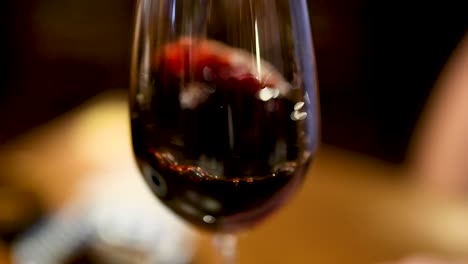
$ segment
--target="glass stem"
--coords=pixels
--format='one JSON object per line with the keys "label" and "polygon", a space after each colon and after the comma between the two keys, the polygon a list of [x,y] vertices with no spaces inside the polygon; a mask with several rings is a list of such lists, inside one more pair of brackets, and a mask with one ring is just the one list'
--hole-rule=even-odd
{"label": "glass stem", "polygon": [[216,264],[235,264],[237,260],[237,245],[238,239],[236,235],[228,234],[216,234],[213,238],[213,245],[215,249],[216,255]]}

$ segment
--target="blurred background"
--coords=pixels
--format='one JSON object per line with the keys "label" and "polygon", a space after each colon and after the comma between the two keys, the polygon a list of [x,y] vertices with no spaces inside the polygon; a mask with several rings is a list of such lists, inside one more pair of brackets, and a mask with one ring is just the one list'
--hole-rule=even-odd
{"label": "blurred background", "polygon": [[[386,4],[363,0],[347,1],[336,0],[330,1],[317,0],[308,2],[317,56],[318,72],[320,81],[323,122],[323,140],[329,144],[374,156],[387,161],[398,163],[404,161],[408,142],[423,106],[442,68],[466,31],[467,19],[460,4],[450,1],[420,4],[413,1],[395,1]],[[78,1],[30,0],[26,3],[4,0],[1,9],[2,50],[0,103],[3,125],[0,134],[0,142],[5,142],[19,134],[65,112],[103,91],[128,88],[128,72],[135,1]]]}
{"label": "blurred background", "polygon": [[[468,234],[461,232],[468,208],[462,200],[448,201],[416,192],[407,181],[411,176],[408,172],[409,152],[416,129],[443,68],[463,38],[468,28],[466,9],[454,1],[438,1],[421,4],[416,1],[309,0],[309,6],[317,60],[321,100],[323,149],[313,169],[317,178],[308,182],[299,198],[260,229],[241,242],[241,259],[245,263],[284,263],[268,254],[275,245],[266,241],[274,239],[294,246],[281,248],[297,263],[369,263],[402,257],[408,254],[428,253],[450,256],[468,256]],[[75,226],[80,226],[80,213],[96,202],[84,202],[75,187],[83,183],[77,179],[94,177],[81,175],[109,174],[127,179],[115,167],[131,163],[130,154],[118,153],[128,151],[125,96],[129,81],[129,67],[135,0],[33,0],[23,1],[3,0],[0,5],[0,155],[0,258],[9,263],[17,245],[13,241],[25,241],[32,227],[39,228],[51,221],[78,221]],[[111,247],[94,238],[94,258],[76,254],[79,263],[125,263],[134,263],[127,260],[103,260],[95,255],[115,254]],[[290,232],[278,231],[279,226],[289,225],[291,214],[303,219],[298,227],[291,227]],[[191,241],[192,233],[178,226],[169,230],[181,230],[178,236]],[[187,258],[203,257],[203,235],[200,253],[187,252]],[[46,249],[29,249],[27,240],[19,251],[30,253]],[[65,219],[61,211],[67,207],[72,200],[73,210]],[[83,249],[83,238],[75,238],[78,242],[68,247]],[[76,233],[93,232],[89,228]],[[133,176],[137,172],[122,170]],[[172,221],[161,222],[163,228]],[[108,189],[104,180],[101,189]],[[158,218],[158,208],[152,217]],[[142,257],[136,253],[132,253],[134,258]],[[116,223],[117,231],[121,223]]]}

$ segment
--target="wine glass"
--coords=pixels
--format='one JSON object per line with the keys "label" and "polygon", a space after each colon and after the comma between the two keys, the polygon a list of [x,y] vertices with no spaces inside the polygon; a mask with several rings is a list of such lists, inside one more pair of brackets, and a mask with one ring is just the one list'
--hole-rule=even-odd
{"label": "wine glass", "polygon": [[130,105],[133,148],[137,162],[146,182],[157,197],[176,214],[195,226],[214,232],[218,247],[226,262],[235,262],[235,235],[253,227],[282,205],[297,191],[316,152],[319,140],[317,91],[314,55],[306,0],[140,0],[137,4],[137,11],[131,77]]}

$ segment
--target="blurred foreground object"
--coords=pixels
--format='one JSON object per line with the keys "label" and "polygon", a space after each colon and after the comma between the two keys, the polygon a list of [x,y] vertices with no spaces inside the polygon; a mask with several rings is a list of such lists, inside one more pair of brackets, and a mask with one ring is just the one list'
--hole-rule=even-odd
{"label": "blurred foreground object", "polygon": [[468,190],[468,34],[453,54],[441,75],[435,90],[427,105],[416,136],[412,152],[413,172],[418,182],[429,189],[445,194],[465,194]]}
{"label": "blurred foreground object", "polygon": [[64,208],[36,227],[14,246],[14,258],[16,264],[41,263],[65,263],[77,253],[84,249],[89,251],[94,263],[130,264],[135,263],[167,263],[180,264],[189,263],[193,253],[193,235],[190,230],[177,219],[167,212],[152,196],[140,180],[137,170],[127,162],[111,168],[105,169],[91,176],[89,181],[84,184],[78,191],[76,200],[72,201]]}

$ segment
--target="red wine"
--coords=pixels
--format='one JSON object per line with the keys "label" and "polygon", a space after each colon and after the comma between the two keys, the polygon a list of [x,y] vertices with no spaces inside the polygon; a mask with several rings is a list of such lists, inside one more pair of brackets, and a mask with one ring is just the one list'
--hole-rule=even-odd
{"label": "red wine", "polygon": [[141,80],[140,93],[135,95],[136,102],[132,107],[132,134],[134,150],[140,168],[151,188],[164,204],[193,224],[213,230],[234,232],[251,226],[266,216],[285,201],[302,180],[311,153],[304,141],[309,136],[304,124],[308,113],[300,110],[306,103],[294,101],[294,91],[274,67],[263,61],[257,61],[247,52],[225,46],[216,42],[205,40],[182,39],[159,49],[152,61],[149,85]]}

